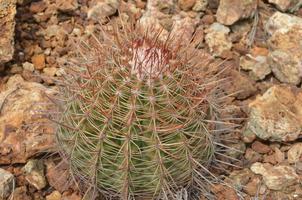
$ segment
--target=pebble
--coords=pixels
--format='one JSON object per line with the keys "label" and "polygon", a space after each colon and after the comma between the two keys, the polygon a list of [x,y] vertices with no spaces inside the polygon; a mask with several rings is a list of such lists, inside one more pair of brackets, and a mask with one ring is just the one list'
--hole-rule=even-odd
{"label": "pebble", "polygon": [[299,176],[298,176],[293,168],[289,166],[284,165],[274,166],[271,165],[266,163],[264,164],[257,162],[251,166],[251,171],[255,173],[256,174],[258,174],[262,175],[265,184],[269,189],[274,190],[278,190],[278,191],[286,189],[288,187],[296,184],[299,183]]}
{"label": "pebble", "polygon": [[249,105],[249,117],[247,123],[247,132],[251,132],[255,134],[260,138],[264,140],[283,142],[293,141],[298,138],[302,130],[302,112],[300,112],[302,109],[302,92],[298,88],[287,86],[282,86],[274,85],[266,91],[263,95],[259,96],[253,101]]}
{"label": "pebble", "polygon": [[29,62],[26,62],[22,64],[23,69],[26,70],[31,71],[29,72],[34,72],[35,68],[33,64]]}
{"label": "pebble", "polygon": [[191,9],[193,9],[191,8],[195,5],[196,1],[197,0],[178,0],[178,4],[181,9],[185,11],[187,11]]}
{"label": "pebble", "polygon": [[92,20],[103,22],[107,20],[107,17],[109,17],[117,12],[117,10],[120,4],[120,1],[118,0],[106,0],[103,2],[98,2],[90,7],[89,8],[87,13],[88,19],[94,19]]}
{"label": "pebble", "polygon": [[206,33],[205,40],[210,49],[211,53],[213,53],[214,56],[221,56],[224,51],[227,51],[231,49],[232,47],[232,42],[229,40],[228,35],[230,31],[231,30],[227,27],[221,24],[217,23],[213,23],[206,31]]}
{"label": "pebble", "polygon": [[30,184],[36,188],[38,190],[44,189],[43,188],[47,185],[44,173],[44,165],[42,160],[29,160],[23,168],[23,170],[25,174],[25,178],[28,182]]}
{"label": "pebble", "polygon": [[263,80],[267,75],[271,73],[271,69],[268,63],[267,58],[266,56],[257,56],[255,57],[249,54],[248,54],[245,56],[240,57],[240,67],[244,70],[250,71],[249,72],[249,76],[253,79],[257,81],[258,80]]}
{"label": "pebble", "polygon": [[204,11],[205,11],[208,5],[208,0],[196,0],[196,2],[192,9],[192,10],[197,12]]}
{"label": "pebble", "polygon": [[273,4],[276,5],[277,8],[281,11],[285,12],[296,7],[295,6],[299,7],[298,6],[299,2],[301,7],[301,5],[302,5],[300,0],[269,0],[268,2]]}
{"label": "pebble", "polygon": [[220,0],[220,1],[216,16],[219,23],[226,25],[231,25],[238,21],[238,20],[248,18],[253,16],[256,10],[257,6],[257,0]]}
{"label": "pebble", "polygon": [[53,191],[52,193],[46,196],[46,200],[61,200],[62,195],[61,194],[61,193],[57,191]]}
{"label": "pebble", "polygon": [[56,0],[56,7],[57,7],[59,11],[66,12],[70,12],[74,11],[79,7],[78,2],[78,0]]}
{"label": "pebble", "polygon": [[297,143],[295,144],[289,149],[287,153],[288,161],[288,162],[293,164],[298,162],[300,161],[301,163],[302,159],[302,143]]}
{"label": "pebble", "polygon": [[264,154],[268,153],[272,150],[271,149],[269,146],[262,143],[258,141],[254,141],[256,142],[252,143],[252,146],[251,146],[253,150],[259,153]]}
{"label": "pebble", "polygon": [[33,56],[31,60],[35,68],[35,69],[40,70],[42,70],[45,66],[45,58],[44,54],[37,54]]}
{"label": "pebble", "polygon": [[0,169],[0,198],[1,200],[3,196],[4,200],[6,198],[10,195],[12,191],[15,186],[15,179],[13,175],[9,172],[1,168]]}

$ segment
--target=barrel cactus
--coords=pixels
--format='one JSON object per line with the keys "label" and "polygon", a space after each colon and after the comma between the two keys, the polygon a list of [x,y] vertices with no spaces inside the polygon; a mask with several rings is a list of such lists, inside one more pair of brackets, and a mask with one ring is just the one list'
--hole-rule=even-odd
{"label": "barrel cactus", "polygon": [[217,132],[217,114],[216,109],[223,100],[219,89],[222,82],[218,74],[206,65],[207,61],[201,57],[197,57],[195,46],[192,42],[184,43],[182,38],[176,38],[171,35],[162,36],[160,30],[150,28],[145,30],[139,25],[134,26],[129,23],[115,23],[110,29],[106,26],[100,27],[100,33],[89,38],[79,44],[75,58],[68,63],[65,69],[66,74],[61,85],[61,112],[57,119],[58,124],[57,139],[60,153],[69,164],[71,173],[80,184],[87,188],[94,188],[101,192],[105,197],[114,197],[120,199],[175,199],[178,190],[192,188],[203,188],[210,180],[211,173],[208,169],[215,160],[215,153],[219,150],[214,132]]}

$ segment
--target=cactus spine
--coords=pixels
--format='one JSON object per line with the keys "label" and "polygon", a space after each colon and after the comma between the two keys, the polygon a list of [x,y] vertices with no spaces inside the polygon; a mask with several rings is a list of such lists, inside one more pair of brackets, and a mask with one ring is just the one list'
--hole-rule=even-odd
{"label": "cactus spine", "polygon": [[193,186],[202,187],[202,182],[206,182],[209,171],[207,167],[213,162],[216,148],[212,131],[214,127],[210,121],[216,120],[212,105],[217,104],[218,88],[220,84],[219,76],[206,66],[208,60],[196,59],[197,51],[191,43],[184,45],[181,38],[174,38],[170,35],[164,39],[160,39],[160,31],[149,30],[145,31],[141,29],[139,25],[135,27],[126,23],[121,23],[108,30],[102,26],[100,37],[92,36],[86,42],[82,42],[79,46],[79,52],[74,62],[70,62],[66,68],[66,75],[62,85],[63,109],[58,120],[58,128],[57,137],[61,155],[68,161],[72,174],[87,187],[94,187],[100,191],[106,196],[113,196],[123,199],[154,199],[158,198],[173,199],[178,190]]}

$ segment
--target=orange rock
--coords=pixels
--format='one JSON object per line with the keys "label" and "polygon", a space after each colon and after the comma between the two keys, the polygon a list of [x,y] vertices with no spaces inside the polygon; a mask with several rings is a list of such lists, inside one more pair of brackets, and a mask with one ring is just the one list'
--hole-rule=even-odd
{"label": "orange rock", "polygon": [[37,54],[35,55],[31,58],[33,65],[34,63],[35,69],[40,70],[44,68],[45,66],[45,58],[44,54]]}
{"label": "orange rock", "polygon": [[195,5],[196,1],[197,0],[179,0],[178,3],[179,7],[183,10],[187,11],[189,10]]}
{"label": "orange rock", "polygon": [[255,46],[251,51],[251,54],[254,56],[267,56],[269,52],[270,51],[266,48],[259,47]]}

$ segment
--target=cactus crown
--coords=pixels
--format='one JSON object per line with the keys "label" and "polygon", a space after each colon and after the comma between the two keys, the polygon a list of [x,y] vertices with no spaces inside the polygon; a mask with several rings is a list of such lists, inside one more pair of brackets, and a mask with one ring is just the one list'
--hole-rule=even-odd
{"label": "cactus crown", "polygon": [[213,161],[216,147],[211,131],[215,128],[210,121],[216,121],[212,106],[218,102],[218,88],[220,84],[219,76],[206,66],[208,61],[201,56],[195,59],[198,52],[190,41],[185,45],[181,38],[174,38],[169,34],[164,40],[160,31],[151,29],[144,31],[139,25],[135,26],[122,22],[110,28],[102,27],[98,38],[93,35],[86,41],[79,45],[79,52],[74,62],[70,62],[66,68],[66,75],[63,82],[61,95],[65,98],[63,110],[60,115],[57,136],[60,152],[67,160],[74,176],[88,187],[99,189],[106,196],[114,196],[124,199],[140,198],[145,199],[159,198],[174,199],[177,191],[201,183],[199,187],[204,185],[202,179],[208,180],[205,174],[210,173],[206,167]]}

